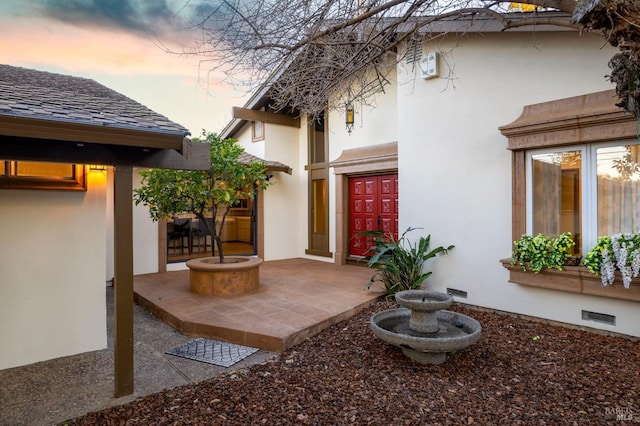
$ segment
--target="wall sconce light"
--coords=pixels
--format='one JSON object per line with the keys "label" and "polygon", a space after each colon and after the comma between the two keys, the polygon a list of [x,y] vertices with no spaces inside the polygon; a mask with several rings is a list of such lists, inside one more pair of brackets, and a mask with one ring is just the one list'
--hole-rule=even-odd
{"label": "wall sconce light", "polygon": [[346,128],[349,134],[352,132],[354,124],[354,109],[351,103],[352,102],[347,102],[345,106],[345,116]]}
{"label": "wall sconce light", "polygon": [[89,166],[89,171],[92,172],[105,172],[107,171],[107,167],[106,165],[102,165],[92,164],[90,165]]}

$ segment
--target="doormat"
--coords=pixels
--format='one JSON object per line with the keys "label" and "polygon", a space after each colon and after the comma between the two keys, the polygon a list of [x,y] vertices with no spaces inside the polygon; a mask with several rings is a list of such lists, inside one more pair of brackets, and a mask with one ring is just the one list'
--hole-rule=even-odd
{"label": "doormat", "polygon": [[211,364],[228,367],[240,361],[259,350],[260,349],[225,342],[201,338],[198,338],[165,352],[167,354],[194,360]]}

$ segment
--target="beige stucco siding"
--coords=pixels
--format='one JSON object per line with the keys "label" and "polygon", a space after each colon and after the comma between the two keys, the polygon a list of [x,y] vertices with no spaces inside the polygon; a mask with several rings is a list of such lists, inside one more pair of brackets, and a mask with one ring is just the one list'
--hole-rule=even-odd
{"label": "beige stucco siding", "polygon": [[106,175],[102,173],[90,173],[88,177],[88,192],[13,190],[0,190],[0,214],[2,218],[0,254],[0,369],[8,368],[59,357],[105,348],[107,344],[105,290],[106,278]]}
{"label": "beige stucco siding", "polygon": [[263,194],[264,220],[263,238],[265,251],[264,256],[265,260],[273,260],[299,257],[306,247],[306,211],[300,208],[301,200],[306,200],[306,175],[301,157],[306,155],[306,140],[304,140],[306,125],[303,118],[301,128],[266,123],[264,130],[265,139],[255,142],[251,140],[251,123],[246,124],[240,132],[234,136],[247,152],[265,160],[276,161],[290,166],[293,170],[291,175],[284,172],[270,172],[272,184]]}
{"label": "beige stucco siding", "polygon": [[[524,287],[506,282],[509,274],[497,261],[511,254],[511,153],[506,149],[507,141],[498,131],[498,127],[511,122],[520,115],[525,105],[613,88],[604,77],[608,72],[607,63],[616,50],[606,47],[600,37],[563,33],[471,35],[425,47],[425,51],[441,49],[445,54],[440,59],[440,79],[417,80],[415,85],[400,85],[398,91],[398,145],[400,193],[400,229],[418,225],[433,235],[433,244],[456,244],[456,249],[433,265],[434,274],[428,281],[428,287],[441,291],[449,287],[468,292],[467,303],[571,323],[638,335],[638,310],[634,303]],[[617,327],[583,322],[580,314],[582,309],[616,315]],[[409,80],[414,77],[404,70],[398,80]],[[450,70],[456,78],[447,79]]]}

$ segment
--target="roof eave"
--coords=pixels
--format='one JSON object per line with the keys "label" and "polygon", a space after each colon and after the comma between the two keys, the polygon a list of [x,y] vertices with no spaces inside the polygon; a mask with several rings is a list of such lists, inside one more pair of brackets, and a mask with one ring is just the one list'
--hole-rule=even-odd
{"label": "roof eave", "polygon": [[8,115],[0,115],[0,135],[9,136],[61,140],[112,145],[131,146],[149,148],[182,150],[184,138],[190,133],[186,132],[162,131],[148,129],[117,127],[119,126],[100,126],[66,121],[50,120]]}
{"label": "roof eave", "polygon": [[[429,22],[430,17],[419,17],[411,20],[407,23],[400,25],[399,30],[400,33],[413,30],[421,19],[427,22],[420,27],[420,32],[436,34],[445,33],[478,33],[505,32],[505,27],[501,22],[493,17],[486,15],[482,16],[477,14],[463,17],[454,17],[436,20]],[[548,20],[571,22],[572,15],[567,13],[555,11],[549,11],[547,12],[525,13],[511,14],[508,19],[515,22],[536,20],[538,24],[518,26],[506,29],[507,32],[540,32],[577,31],[577,29],[563,26],[544,23]]]}
{"label": "roof eave", "polygon": [[292,168],[288,166],[284,165],[266,165],[266,167],[267,171],[276,172],[283,172],[292,175]]}
{"label": "roof eave", "polygon": [[[288,61],[281,64],[253,94],[244,105],[243,108],[248,109],[258,109],[263,107],[269,99],[268,93],[271,89],[272,85],[282,74],[288,65]],[[233,138],[247,122],[247,120],[233,118],[223,129],[220,133],[220,137],[224,139]]]}

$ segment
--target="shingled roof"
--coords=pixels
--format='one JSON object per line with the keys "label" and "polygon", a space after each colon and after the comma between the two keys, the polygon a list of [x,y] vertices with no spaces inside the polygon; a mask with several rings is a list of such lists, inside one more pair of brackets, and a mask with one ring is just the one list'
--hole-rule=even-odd
{"label": "shingled roof", "polygon": [[253,155],[246,152],[242,152],[237,160],[241,163],[262,162],[268,171],[281,171],[292,175],[292,169],[287,165],[283,163],[275,161],[264,160],[258,157]]}
{"label": "shingled roof", "polygon": [[22,117],[75,123],[163,133],[177,134],[185,136],[190,133],[187,129],[137,102],[90,79],[52,73],[0,64],[0,115]]}

